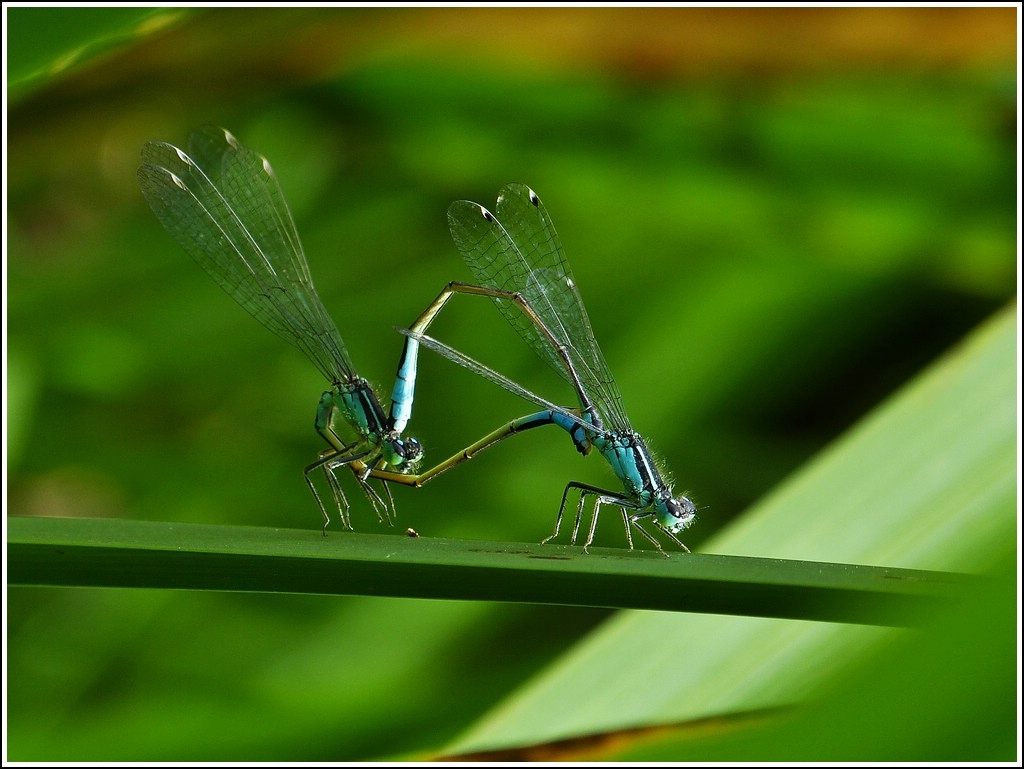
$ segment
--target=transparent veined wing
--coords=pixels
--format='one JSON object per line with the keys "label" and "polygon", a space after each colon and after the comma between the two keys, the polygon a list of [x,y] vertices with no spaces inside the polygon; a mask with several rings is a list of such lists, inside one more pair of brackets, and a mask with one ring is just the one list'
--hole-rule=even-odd
{"label": "transparent veined wing", "polygon": [[276,177],[268,161],[258,153],[241,145],[228,131],[210,125],[192,132],[187,153],[165,142],[149,142],[144,146],[138,180],[143,193],[160,222],[217,284],[266,327],[304,352],[328,381],[336,382],[354,378],[355,372],[341,336],[315,290],[294,221]]}
{"label": "transparent veined wing", "polygon": [[[538,196],[525,184],[509,184],[501,189],[494,213],[471,201],[458,201],[449,208],[449,223],[453,238],[478,283],[492,288],[521,293],[558,342],[564,346],[589,400],[597,409],[601,418],[615,428],[629,428],[617,387],[594,335],[573,275],[550,217]],[[558,353],[532,320],[508,301],[495,300],[499,310],[536,353],[571,384],[572,379]]]}

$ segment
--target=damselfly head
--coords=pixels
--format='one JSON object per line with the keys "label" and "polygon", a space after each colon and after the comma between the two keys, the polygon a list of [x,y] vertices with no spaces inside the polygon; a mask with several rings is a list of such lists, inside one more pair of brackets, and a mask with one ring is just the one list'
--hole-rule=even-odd
{"label": "damselfly head", "polygon": [[404,438],[394,435],[383,443],[383,453],[385,461],[390,465],[396,468],[398,472],[405,473],[413,472],[423,456],[423,446],[416,438]]}
{"label": "damselfly head", "polygon": [[663,501],[663,512],[660,518],[660,522],[664,529],[673,534],[677,534],[692,523],[696,514],[696,507],[687,497],[683,496],[676,498],[667,495]]}

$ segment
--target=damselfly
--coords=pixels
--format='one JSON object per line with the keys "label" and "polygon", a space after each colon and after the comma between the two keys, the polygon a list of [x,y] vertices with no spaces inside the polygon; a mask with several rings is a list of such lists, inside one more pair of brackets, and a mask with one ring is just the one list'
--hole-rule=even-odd
{"label": "damselfly", "polygon": [[[336,502],[343,525],[351,530],[348,504],[334,471],[347,464],[380,518],[390,523],[395,506],[388,485],[383,482],[384,498],[366,481],[376,470],[393,468],[390,474],[400,476],[414,470],[423,453],[419,441],[401,436],[411,414],[413,380],[397,379],[388,416],[369,383],[356,372],[343,341],[314,288],[296,226],[272,167],[262,155],[244,146],[227,130],[208,125],[191,133],[187,152],[165,142],[148,142],[142,150],[142,162],[137,175],[141,190],[163,226],[224,291],[271,331],[300,349],[331,384],[318,403],[314,427],[330,446],[303,472],[323,515],[325,533],[330,518],[310,475],[322,468]],[[334,427],[338,414],[351,426],[353,437],[342,438]]]}
{"label": "damselfly", "polygon": [[[414,358],[420,343],[526,399],[542,406],[544,410],[515,421],[476,444],[477,451],[522,429],[554,423],[568,432],[577,450],[586,456],[594,447],[609,463],[625,489],[617,492],[576,481],[566,484],[553,533],[545,542],[558,536],[570,490],[579,490],[579,499],[571,540],[575,544],[588,495],[595,498],[585,549],[592,543],[601,506],[606,503],[620,508],[629,545],[633,547],[631,528],[635,529],[661,550],[660,542],[640,525],[646,518],[684,550],[686,546],[675,536],[694,520],[696,508],[686,496],[676,497],[656,466],[644,440],[631,426],[622,406],[621,396],[597,342],[570,267],[548,213],[536,194],[526,185],[509,184],[499,192],[495,214],[471,201],[458,201],[449,208],[448,217],[452,236],[479,285],[451,282],[409,330],[401,330],[409,339],[403,360]],[[557,406],[451,347],[422,333],[455,293],[490,296],[505,317],[534,351],[574,387],[579,405],[574,410]]]}

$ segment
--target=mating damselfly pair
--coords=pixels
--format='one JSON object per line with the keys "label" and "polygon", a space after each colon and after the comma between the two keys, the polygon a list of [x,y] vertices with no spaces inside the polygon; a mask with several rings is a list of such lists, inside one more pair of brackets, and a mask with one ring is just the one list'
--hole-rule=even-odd
{"label": "mating damselfly pair", "polygon": [[[588,497],[595,499],[584,549],[592,543],[602,504],[620,509],[630,549],[634,529],[661,550],[659,540],[642,526],[647,520],[685,551],[677,535],[693,521],[696,508],[686,496],[676,497],[656,466],[643,438],[632,429],[623,409],[621,397],[601,351],[551,219],[537,195],[527,185],[510,184],[501,189],[494,212],[469,201],[456,201],[448,210],[450,233],[477,283],[450,282],[408,329],[399,329],[405,336],[389,411],[354,366],[339,332],[316,293],[292,215],[270,163],[222,128],[204,127],[191,133],[187,151],[163,142],[148,142],[143,149],[138,178],[143,194],[166,229],[233,299],[269,329],[304,352],[330,384],[317,405],[314,427],[329,445],[303,472],[322,514],[325,534],[330,517],[311,476],[322,471],[344,526],[350,529],[349,505],[335,471],[347,466],[382,521],[392,522],[396,509],[388,483],[419,487],[503,439],[532,428],[552,424],[567,431],[577,451],[585,455],[596,449],[623,484],[620,492],[571,480],[564,489],[552,538],[558,536],[571,491],[579,495],[570,543],[576,542]],[[423,448],[418,440],[403,435],[411,417],[420,346],[425,346],[541,407],[541,411],[510,421],[434,467],[422,472]],[[578,404],[570,409],[552,403],[425,333],[433,321],[455,294],[489,297],[532,350],[572,386]],[[369,484],[371,479],[380,481],[381,492]],[[341,420],[349,426],[343,438]]]}

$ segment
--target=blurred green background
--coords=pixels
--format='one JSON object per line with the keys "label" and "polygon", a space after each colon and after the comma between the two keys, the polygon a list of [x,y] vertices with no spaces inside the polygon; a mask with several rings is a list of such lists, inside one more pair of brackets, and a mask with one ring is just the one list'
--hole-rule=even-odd
{"label": "blurred green background", "polygon": [[[323,382],[303,355],[266,331],[217,288],[159,226],[134,182],[140,148],[150,138],[183,145],[194,125],[218,123],[272,160],[296,219],[317,287],[362,374],[389,394],[402,339],[391,328],[410,323],[448,280],[470,278],[447,233],[446,207],[460,197],[489,205],[504,182],[525,181],[540,193],[555,221],[632,422],[702,509],[685,542],[698,546],[1017,293],[1015,9],[262,9],[182,10],[7,8],[7,514],[122,517],[319,529],[320,517],[299,472],[321,449],[311,423]],[[354,760],[437,749],[607,617],[603,611],[387,599],[16,589],[8,590],[8,741],[14,760]],[[562,433],[531,431],[419,490],[395,489],[399,536],[409,525],[425,536],[536,541],[550,532],[562,488],[569,478],[608,485],[607,466],[578,456]],[[530,407],[436,357],[424,357],[412,430],[439,460]],[[566,402],[570,395],[489,306],[467,298],[454,301],[433,332],[546,396]],[[356,530],[385,531],[352,488]],[[622,525],[609,515],[598,531],[598,544],[623,545]]]}

